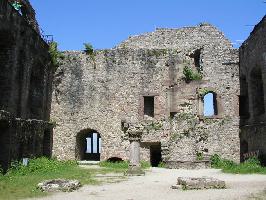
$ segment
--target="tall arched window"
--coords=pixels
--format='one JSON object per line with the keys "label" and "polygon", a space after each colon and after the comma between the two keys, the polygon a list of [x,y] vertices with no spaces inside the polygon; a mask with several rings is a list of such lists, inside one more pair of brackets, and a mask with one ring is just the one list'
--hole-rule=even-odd
{"label": "tall arched window", "polygon": [[258,68],[255,68],[251,71],[250,78],[252,101],[253,112],[254,116],[258,116],[263,114],[265,113],[264,96],[264,91],[262,75],[261,68],[257,67]]}
{"label": "tall arched window", "polygon": [[208,92],[210,93],[205,94],[203,98],[204,106],[204,116],[213,116],[218,114],[217,103],[217,97],[216,93],[212,92]]}

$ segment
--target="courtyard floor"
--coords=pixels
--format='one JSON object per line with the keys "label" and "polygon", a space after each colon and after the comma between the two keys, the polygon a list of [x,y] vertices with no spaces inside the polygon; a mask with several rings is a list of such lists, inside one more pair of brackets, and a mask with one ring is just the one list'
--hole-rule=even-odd
{"label": "courtyard floor", "polygon": [[[233,200],[237,199],[240,200],[247,199],[262,200],[266,199],[266,175],[260,175],[256,174],[248,175],[243,175],[227,174],[223,173],[219,170],[214,169],[194,170],[181,170],[157,168],[152,168],[147,171],[145,176],[124,178],[118,175],[111,174],[109,175],[100,176],[97,178],[104,180],[104,184],[93,186],[84,186],[77,191],[70,193],[58,193],[42,198],[38,198],[38,200],[114,200],[193,200]],[[175,190],[171,189],[172,185],[176,184],[177,177],[181,177],[179,176],[198,177],[207,176],[217,178],[226,181],[227,189],[203,190],[195,190],[191,191]]]}

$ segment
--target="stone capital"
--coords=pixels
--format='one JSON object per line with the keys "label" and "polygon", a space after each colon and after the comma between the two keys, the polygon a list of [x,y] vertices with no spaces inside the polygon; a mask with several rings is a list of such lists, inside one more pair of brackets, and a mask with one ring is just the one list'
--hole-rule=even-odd
{"label": "stone capital", "polygon": [[142,136],[142,134],[143,132],[139,130],[138,131],[136,130],[130,130],[132,131],[128,131],[129,141],[140,141]]}

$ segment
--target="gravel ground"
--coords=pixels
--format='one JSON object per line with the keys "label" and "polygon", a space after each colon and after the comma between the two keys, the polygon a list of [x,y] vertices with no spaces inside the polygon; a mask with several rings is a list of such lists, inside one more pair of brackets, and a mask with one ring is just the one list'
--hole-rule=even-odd
{"label": "gravel ground", "polygon": [[[57,193],[47,197],[37,199],[50,200],[180,200],[233,200],[237,199],[239,200],[248,199],[252,196],[256,196],[257,193],[261,193],[266,187],[266,175],[259,175],[255,174],[251,175],[241,175],[225,174],[220,171],[215,169],[193,170],[179,170],[171,169],[153,168],[147,172],[145,176],[137,177],[130,177],[125,181],[114,183],[106,183],[96,186],[85,186],[74,192],[70,193]],[[205,176],[217,178],[226,181],[227,189],[201,190],[188,191],[176,190],[171,189],[171,185],[176,184],[177,177],[181,177],[179,176],[200,177]],[[266,199],[265,196],[259,199]]]}

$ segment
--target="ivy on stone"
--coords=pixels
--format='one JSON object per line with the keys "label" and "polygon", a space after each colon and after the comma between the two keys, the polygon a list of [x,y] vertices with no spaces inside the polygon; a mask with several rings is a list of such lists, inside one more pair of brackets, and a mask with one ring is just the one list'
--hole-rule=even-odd
{"label": "ivy on stone", "polygon": [[198,90],[199,97],[203,98],[206,94],[214,92],[213,90],[205,88],[202,88]]}

